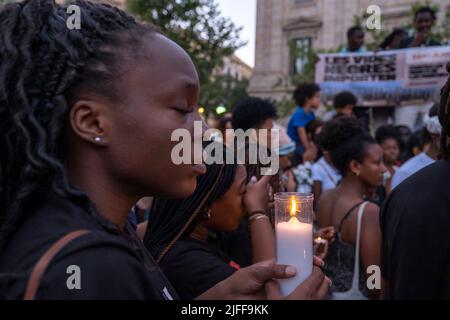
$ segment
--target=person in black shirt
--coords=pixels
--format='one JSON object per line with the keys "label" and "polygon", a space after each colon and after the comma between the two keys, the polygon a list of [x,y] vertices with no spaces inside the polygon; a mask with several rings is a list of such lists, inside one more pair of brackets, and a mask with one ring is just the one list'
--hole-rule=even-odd
{"label": "person in black shirt", "polygon": [[[450,79],[442,91],[439,119],[443,129],[441,137],[441,147],[442,159],[416,173],[401,183],[388,198],[381,210],[380,221],[382,232],[381,267],[383,279],[382,294],[385,299],[450,299],[450,244],[449,240],[450,232],[450,118],[449,110]],[[450,72],[450,63],[447,67]]]}
{"label": "person in black shirt", "polygon": [[398,45],[398,49],[410,48],[415,47],[419,47],[440,46],[441,44],[437,41],[431,38],[430,34],[433,26],[436,20],[436,14],[432,8],[428,7],[420,7],[416,12],[414,18],[414,23],[416,31],[414,36],[403,39]]}
{"label": "person in black shirt", "polygon": [[[74,3],[80,8],[82,25],[79,29],[68,28],[68,4],[60,5],[51,0],[28,0],[5,5],[0,13],[0,161],[0,298],[16,299],[23,297],[33,269],[47,250],[73,231],[85,230],[89,232],[62,247],[44,270],[33,298],[46,299],[176,299],[177,295],[143,247],[126,221],[132,206],[143,196],[186,197],[195,190],[197,176],[205,172],[205,165],[175,164],[170,157],[176,142],[170,139],[174,129],[183,128],[193,135],[194,121],[201,119],[197,111],[199,88],[198,75],[191,60],[184,50],[150,26],[141,25],[123,11],[108,5],[79,0]],[[239,271],[197,298],[222,299],[280,297],[271,279],[293,276],[295,272],[288,267],[268,262]],[[290,298],[312,297],[321,298],[326,292],[328,284],[320,271],[316,268],[309,283],[301,286]],[[81,269],[79,288],[68,286],[70,266]]]}
{"label": "person in black shirt", "polygon": [[384,299],[450,299],[450,247],[448,239],[450,227],[450,161],[441,160],[425,168],[407,179],[394,190],[385,203],[381,213],[382,242],[381,261],[381,271],[386,283],[382,286]]}
{"label": "person in black shirt", "polygon": [[[259,213],[267,211],[268,199],[267,184],[270,176],[263,177],[256,185],[252,182],[247,185],[247,175],[244,165],[228,164],[212,164],[207,166],[207,173],[199,177],[197,189],[190,197],[182,199],[156,199],[152,217],[149,221],[144,243],[152,254],[182,299],[189,300],[194,298],[223,280],[229,277],[241,267],[230,259],[219,247],[219,243],[214,235],[223,232],[232,232],[237,228],[246,211]],[[273,230],[268,215],[260,215],[259,221],[251,221],[252,235],[264,233],[264,237],[256,243],[254,262],[258,262],[275,257],[275,247]],[[228,150],[224,145],[213,143],[209,147],[214,147],[217,152],[223,150],[224,158]],[[264,257],[257,256],[264,249]]]}

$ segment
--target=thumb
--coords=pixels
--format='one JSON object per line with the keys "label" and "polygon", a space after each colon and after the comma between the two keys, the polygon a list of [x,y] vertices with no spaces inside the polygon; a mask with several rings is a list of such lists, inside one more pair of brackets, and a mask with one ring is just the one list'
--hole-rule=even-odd
{"label": "thumb", "polygon": [[271,175],[265,175],[256,183],[259,185],[263,186],[267,186],[269,182],[272,177]]}
{"label": "thumb", "polygon": [[281,279],[294,277],[298,273],[295,267],[284,265],[274,264],[268,266],[260,265],[256,265],[249,267],[249,275],[251,279],[260,284],[264,284],[273,279]]}
{"label": "thumb", "polygon": [[250,180],[247,185],[250,186],[255,185],[258,181],[256,176],[252,176]]}

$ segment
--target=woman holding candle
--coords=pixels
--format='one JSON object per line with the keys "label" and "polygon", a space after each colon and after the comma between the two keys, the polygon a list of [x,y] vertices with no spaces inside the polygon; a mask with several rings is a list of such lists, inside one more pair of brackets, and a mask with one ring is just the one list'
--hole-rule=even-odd
{"label": "woman holding candle", "polygon": [[266,214],[267,210],[268,197],[267,186],[270,176],[265,176],[258,181],[251,179],[247,185],[247,177],[244,165],[228,164],[212,164],[207,166],[207,173],[199,178],[197,188],[192,196],[182,199],[172,200],[156,199],[152,212],[144,242],[159,264],[165,274],[171,282],[182,299],[190,300],[227,278],[240,268],[238,264],[230,260],[219,247],[217,239],[217,233],[234,231],[244,216],[245,212],[249,212],[249,221],[253,247],[253,262],[255,263],[274,258],[275,253],[273,233],[269,218]]}
{"label": "woman holding candle", "polygon": [[327,260],[327,273],[333,280],[332,292],[345,292],[351,289],[354,294],[347,297],[360,298],[367,296],[377,299],[379,290],[367,290],[365,283],[365,278],[367,267],[373,265],[379,266],[380,254],[380,246],[379,209],[377,205],[366,201],[369,190],[380,186],[383,181],[383,175],[386,170],[383,164],[383,151],[373,138],[364,130],[356,119],[350,118],[340,118],[326,124],[323,129],[323,139],[328,140],[330,154],[334,165],[340,172],[343,178],[339,186],[324,193],[319,200],[317,219],[319,227],[333,226],[336,230],[335,241],[330,244]]}

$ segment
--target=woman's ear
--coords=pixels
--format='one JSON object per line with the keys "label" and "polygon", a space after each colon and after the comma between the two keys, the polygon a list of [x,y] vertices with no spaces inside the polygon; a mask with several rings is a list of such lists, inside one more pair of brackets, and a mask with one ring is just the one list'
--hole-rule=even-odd
{"label": "woman's ear", "polygon": [[355,160],[351,160],[349,166],[350,171],[354,174],[359,177],[361,173],[361,164],[359,162]]}
{"label": "woman's ear", "polygon": [[110,126],[110,121],[108,117],[108,107],[98,102],[86,100],[80,100],[73,105],[70,111],[69,118],[70,126],[76,136],[86,141],[99,145],[104,146],[108,144],[108,130]]}

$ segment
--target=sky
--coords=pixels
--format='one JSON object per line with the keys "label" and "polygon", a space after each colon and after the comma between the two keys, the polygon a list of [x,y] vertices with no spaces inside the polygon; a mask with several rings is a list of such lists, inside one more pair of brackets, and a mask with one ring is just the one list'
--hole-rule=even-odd
{"label": "sky", "polygon": [[243,28],[240,34],[241,40],[247,41],[247,45],[236,51],[236,55],[245,62],[252,67],[254,66],[255,46],[256,15],[256,0],[217,0],[219,4],[219,7],[222,13],[222,16],[230,18],[236,26]]}

